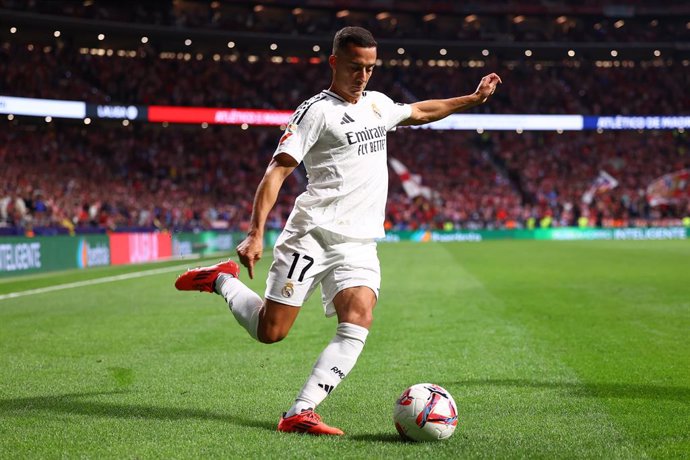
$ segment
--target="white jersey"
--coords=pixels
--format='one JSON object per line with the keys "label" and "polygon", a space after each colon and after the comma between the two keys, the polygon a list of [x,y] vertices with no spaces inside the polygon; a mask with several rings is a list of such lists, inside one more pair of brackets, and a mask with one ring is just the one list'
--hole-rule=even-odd
{"label": "white jersey", "polygon": [[300,105],[292,117],[274,154],[285,153],[294,158],[298,163],[303,162],[307,171],[308,183],[306,191],[298,197],[286,225],[287,231],[304,232],[317,227],[348,237],[366,239],[384,237],[385,208],[388,189],[388,180],[386,134],[411,115],[411,106],[394,102],[384,94],[366,90],[356,104],[349,103],[333,92],[325,90]]}

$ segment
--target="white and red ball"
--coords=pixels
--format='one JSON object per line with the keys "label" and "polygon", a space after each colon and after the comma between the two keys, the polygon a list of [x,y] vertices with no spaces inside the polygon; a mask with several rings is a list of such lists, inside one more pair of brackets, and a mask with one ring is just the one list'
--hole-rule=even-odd
{"label": "white and red ball", "polygon": [[395,404],[393,418],[397,430],[403,439],[417,441],[431,441],[447,439],[454,433],[458,422],[457,407],[454,400],[448,391],[438,385],[427,383],[420,383],[407,388],[398,399]]}

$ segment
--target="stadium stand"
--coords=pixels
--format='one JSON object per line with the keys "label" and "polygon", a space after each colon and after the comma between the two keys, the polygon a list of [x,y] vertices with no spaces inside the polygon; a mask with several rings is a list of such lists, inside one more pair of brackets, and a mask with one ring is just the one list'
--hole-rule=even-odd
{"label": "stadium stand", "polygon": [[[212,59],[196,60],[163,59],[146,52],[143,57],[93,56],[69,47],[51,47],[48,52],[35,48],[30,52],[25,46],[5,44],[0,51],[0,60],[7,70],[2,77],[2,93],[15,96],[70,99],[113,104],[148,104],[189,106],[293,109],[303,100],[330,83],[326,62],[273,63],[269,59],[216,62]],[[626,62],[625,66],[607,67],[583,60],[559,62],[501,62],[489,59],[479,67],[404,67],[387,63],[378,68],[369,89],[384,91],[394,99],[404,102],[469,93],[488,70],[510,76],[511,84],[493,98],[491,106],[480,106],[474,112],[550,114],[578,113],[591,115],[636,114],[676,115],[690,107],[690,95],[684,88],[690,87],[689,64],[675,61]]]}
{"label": "stadium stand", "polygon": [[[404,8],[379,18],[360,2],[345,14],[335,7],[301,8],[291,1],[259,7],[253,2],[200,2],[186,1],[143,3],[134,8],[115,2],[51,2],[0,0],[0,14],[29,14],[47,18],[80,18],[80,25],[144,24],[177,31],[233,31],[257,33],[256,37],[329,35],[344,24],[360,24],[371,28],[382,39],[392,38],[411,49],[399,56],[383,57],[369,86],[403,102],[471,92],[481,76],[494,70],[507,81],[489,104],[474,111],[511,114],[684,115],[690,106],[690,61],[682,56],[652,55],[650,50],[659,44],[690,39],[690,20],[685,2],[670,2],[662,15],[650,2],[630,2],[638,13],[620,20],[614,13],[602,19],[600,4],[590,1],[548,9],[527,2],[517,5],[526,12],[514,15],[515,2],[495,2],[493,10],[482,3],[455,8],[439,2],[438,13]],[[281,133],[277,128],[164,125],[102,121],[86,126],[79,122],[17,117],[0,121],[0,234],[90,232],[136,229],[246,228],[253,193]],[[600,226],[678,225],[682,217],[690,215],[688,200],[670,206],[650,207],[644,190],[651,180],[667,172],[690,167],[690,141],[685,130],[605,132],[434,132],[402,128],[389,137],[389,155],[400,160],[434,192],[432,198],[407,198],[396,175],[391,171],[387,229],[445,228],[520,228],[581,225]],[[266,52],[253,54],[242,50],[174,52],[163,50],[163,43],[138,43],[127,50],[83,45],[79,34],[59,37],[16,34],[0,33],[0,95],[87,101],[91,103],[290,109],[329,84],[325,49],[308,57]],[[530,59],[523,54],[471,57],[430,55],[413,40],[430,36],[443,40],[477,41],[477,51],[490,44],[558,41],[580,43],[645,44],[646,57],[592,59],[584,56]],[[305,186],[304,172],[299,171],[288,181],[269,223],[278,229],[287,217],[293,197]],[[620,186],[585,206],[581,198],[601,169],[619,180]],[[463,26],[451,30],[452,21]]]}
{"label": "stadium stand", "polygon": [[[681,0],[667,0],[662,4],[645,0],[624,2],[620,5],[603,5],[599,1],[573,2],[534,2],[501,0],[489,2],[385,2],[384,7],[364,1],[336,2],[319,2],[319,6],[306,6],[300,1],[273,1],[268,4],[248,1],[225,2],[188,0],[140,2],[134,7],[121,2],[94,1],[74,2],[2,0],[0,6],[11,10],[94,20],[168,26],[179,28],[240,31],[312,36],[317,35],[331,35],[344,25],[358,25],[370,29],[376,37],[405,39],[433,37],[437,40],[533,41],[616,42],[646,41],[651,42],[687,40],[690,33],[686,27],[688,4]],[[347,4],[347,9],[337,7]]]}

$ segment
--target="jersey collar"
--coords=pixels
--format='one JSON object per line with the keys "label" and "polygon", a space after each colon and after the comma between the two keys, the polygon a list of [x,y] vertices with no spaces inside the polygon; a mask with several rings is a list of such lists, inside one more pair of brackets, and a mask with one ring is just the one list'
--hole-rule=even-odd
{"label": "jersey collar", "polygon": [[[329,90],[322,90],[322,94],[323,93],[344,103],[351,104],[335,93]],[[362,99],[366,97],[367,93],[367,91],[363,91],[362,95]]]}

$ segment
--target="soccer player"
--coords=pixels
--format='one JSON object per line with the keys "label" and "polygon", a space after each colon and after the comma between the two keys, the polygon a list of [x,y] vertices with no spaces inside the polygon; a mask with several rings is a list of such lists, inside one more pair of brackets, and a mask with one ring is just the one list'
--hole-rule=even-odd
{"label": "soccer player", "polygon": [[327,317],[336,315],[338,323],[334,337],[318,358],[309,377],[292,405],[279,421],[278,431],[341,436],[343,431],[325,424],[314,410],[350,373],[363,349],[371,325],[380,287],[380,270],[375,240],[385,236],[383,227],[388,183],[386,135],[397,126],[429,123],[483,103],[492,95],[501,80],[494,72],[482,78],[475,92],[466,96],[404,104],[396,103],[382,93],[364,90],[376,65],[377,44],[370,32],[360,27],[345,27],[336,33],[329,62],[332,72],[331,86],[302,103],[293,114],[256,191],[248,235],[237,247],[238,256],[253,280],[255,263],[262,257],[265,221],[285,180],[302,161],[308,174],[308,188],[297,199],[284,229],[275,244],[264,300],[239,280],[239,265],[231,260],[211,266],[190,270],[180,276],[175,284],[178,289],[214,292],[224,297],[237,321],[254,339],[264,343],[275,343],[286,337],[306,300],[320,284],[324,310]]}

